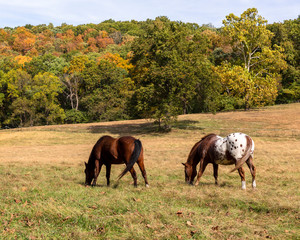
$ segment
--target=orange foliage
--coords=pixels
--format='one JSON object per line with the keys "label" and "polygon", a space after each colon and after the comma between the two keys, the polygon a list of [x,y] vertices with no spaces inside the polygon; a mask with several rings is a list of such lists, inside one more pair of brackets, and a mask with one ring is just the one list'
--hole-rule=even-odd
{"label": "orange foliage", "polygon": [[16,33],[14,35],[13,33],[14,40],[13,45],[13,49],[19,52],[23,55],[24,55],[30,50],[34,47],[36,40],[36,36],[30,31],[24,27],[20,27],[16,29]]}
{"label": "orange foliage", "polygon": [[209,39],[210,43],[210,51],[212,51],[217,48],[222,48],[223,52],[228,53],[232,52],[232,48],[228,43],[228,39],[224,36],[221,35],[214,31],[207,29],[202,32],[202,35],[206,36]]}
{"label": "orange foliage", "polygon": [[112,38],[107,38],[109,37],[105,38],[101,38],[99,35],[96,39],[97,43],[97,46],[100,48],[105,48],[110,44],[114,44],[114,42]]}
{"label": "orange foliage", "polygon": [[61,51],[65,53],[77,50],[83,50],[84,46],[84,42],[81,34],[75,37],[74,32],[70,29],[63,33],[57,33],[56,37],[62,40],[60,43],[59,47]]}
{"label": "orange foliage", "polygon": [[53,45],[55,40],[53,32],[47,29],[41,33],[37,35],[36,48],[38,52],[44,53],[52,51],[54,48],[54,46]]}
{"label": "orange foliage", "polygon": [[98,49],[96,45],[97,43],[96,39],[92,37],[89,37],[87,42],[88,46],[86,53],[87,52],[98,52]]}

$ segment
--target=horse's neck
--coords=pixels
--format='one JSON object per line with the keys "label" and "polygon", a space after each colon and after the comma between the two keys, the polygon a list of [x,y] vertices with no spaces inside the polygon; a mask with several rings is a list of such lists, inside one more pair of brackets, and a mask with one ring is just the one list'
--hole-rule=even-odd
{"label": "horse's neck", "polygon": [[95,165],[95,156],[94,158],[93,153],[91,153],[88,161],[88,165],[91,167],[94,167]]}
{"label": "horse's neck", "polygon": [[194,166],[198,164],[197,159],[197,152],[201,141],[199,141],[199,142],[195,144],[190,153],[187,160],[187,164],[191,165],[189,166]]}

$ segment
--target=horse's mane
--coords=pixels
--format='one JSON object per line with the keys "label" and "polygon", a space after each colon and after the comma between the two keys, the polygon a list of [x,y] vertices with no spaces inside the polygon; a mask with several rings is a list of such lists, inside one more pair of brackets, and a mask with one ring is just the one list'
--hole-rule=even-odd
{"label": "horse's mane", "polygon": [[89,157],[88,164],[89,168],[94,169],[95,167],[95,162],[96,158],[95,154],[96,148],[102,141],[105,137],[110,137],[107,135],[100,137],[94,146],[91,152]]}
{"label": "horse's mane", "polygon": [[200,146],[201,146],[201,144],[205,139],[216,135],[216,134],[211,133],[209,134],[208,134],[201,138],[201,140],[196,143],[191,150],[188,157],[187,162],[188,164],[192,165],[196,154],[200,152],[198,151]]}

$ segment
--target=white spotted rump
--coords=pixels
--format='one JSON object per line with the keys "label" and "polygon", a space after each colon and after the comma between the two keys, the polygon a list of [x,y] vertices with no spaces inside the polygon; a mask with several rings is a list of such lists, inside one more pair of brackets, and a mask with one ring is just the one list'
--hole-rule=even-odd
{"label": "white spotted rump", "polygon": [[[235,164],[236,160],[238,161],[245,155],[247,144],[246,134],[240,133],[233,133],[224,138],[218,136],[217,135],[218,139],[215,143],[216,157],[215,162],[218,164],[224,165],[228,165]],[[254,150],[254,143],[252,139],[251,155],[253,154]]]}

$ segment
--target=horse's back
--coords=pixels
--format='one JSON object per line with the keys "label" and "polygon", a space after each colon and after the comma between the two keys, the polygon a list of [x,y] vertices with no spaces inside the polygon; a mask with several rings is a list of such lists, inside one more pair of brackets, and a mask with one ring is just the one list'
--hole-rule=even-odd
{"label": "horse's back", "polygon": [[124,137],[120,137],[117,141],[117,147],[119,154],[126,155],[131,155],[134,150],[135,146],[135,140],[137,139],[131,136],[122,136]]}

